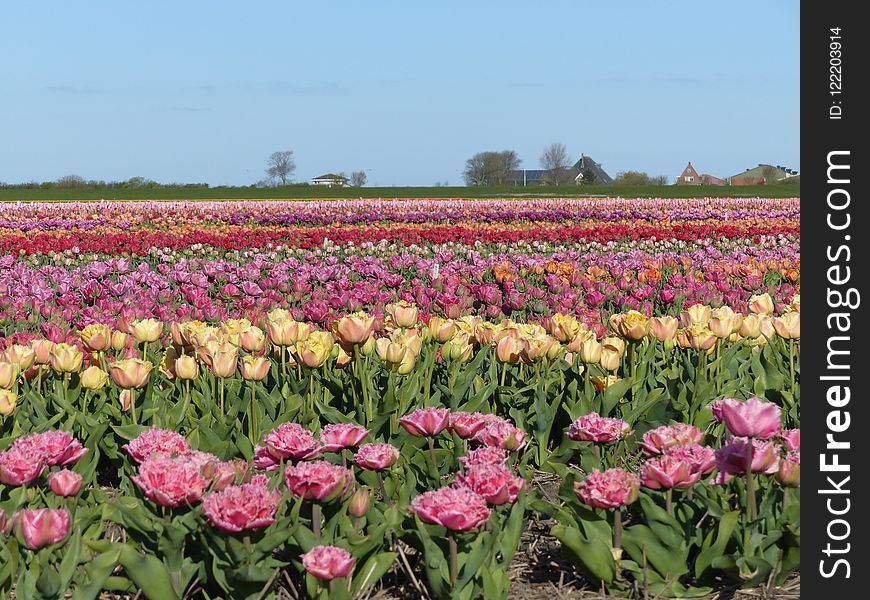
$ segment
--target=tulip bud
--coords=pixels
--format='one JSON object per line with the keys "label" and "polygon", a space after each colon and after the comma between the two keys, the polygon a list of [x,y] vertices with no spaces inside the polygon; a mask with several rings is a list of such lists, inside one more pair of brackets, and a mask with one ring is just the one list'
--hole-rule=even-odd
{"label": "tulip bud", "polygon": [[440,343],[444,343],[450,340],[458,332],[458,327],[454,321],[436,316],[432,316],[429,321],[428,326],[429,331],[433,339]]}
{"label": "tulip bud", "polygon": [[362,518],[368,513],[370,505],[370,495],[367,488],[360,488],[352,495],[349,502],[348,511],[350,515],[356,518]]}
{"label": "tulip bud", "polygon": [[238,352],[234,349],[230,351],[217,351],[212,354],[211,372],[217,377],[222,378],[228,378],[233,376],[236,372],[238,361]]}
{"label": "tulip bud", "polygon": [[401,301],[397,303],[390,304],[385,307],[386,312],[391,316],[394,323],[399,327],[408,328],[413,327],[417,324],[418,314],[418,308],[413,303],[409,303],[405,301]]}
{"label": "tulip bud", "polygon": [[58,543],[67,537],[69,533],[71,522],[70,512],[66,509],[57,509],[44,508],[40,509],[24,509],[15,514],[16,532],[25,545],[32,550],[37,550],[43,547]]}
{"label": "tulip bud", "polygon": [[116,330],[112,332],[111,341],[111,348],[116,351],[119,351],[125,348],[127,343],[127,333],[120,331]]}
{"label": "tulip bud", "polygon": [[194,357],[188,355],[184,355],[177,358],[175,362],[175,373],[180,380],[191,380],[196,379],[199,375],[199,367],[198,363]]}
{"label": "tulip bud", "polygon": [[256,353],[260,352],[264,349],[266,340],[264,332],[256,326],[250,326],[238,334],[239,345],[247,352],[252,353]]}
{"label": "tulip bud", "polygon": [[82,487],[83,479],[82,475],[68,469],[64,469],[60,471],[52,472],[48,478],[49,487],[54,494],[63,497],[75,496]]}
{"label": "tulip bud", "polygon": [[74,346],[64,343],[59,343],[54,345],[50,353],[50,363],[53,369],[60,373],[70,373],[79,371],[82,365],[83,355],[81,351]]}
{"label": "tulip bud", "polygon": [[370,335],[368,339],[362,344],[358,348],[362,356],[368,356],[372,354],[375,350],[376,343],[376,339],[374,335]]}
{"label": "tulip bud", "polygon": [[130,333],[138,343],[150,343],[158,340],[163,331],[163,323],[155,319],[134,320],[130,325]]}
{"label": "tulip bud", "polygon": [[774,311],[774,304],[770,295],[766,293],[763,294],[751,296],[749,300],[749,308],[754,314],[762,316],[770,316]]}
{"label": "tulip bud", "polygon": [[18,379],[20,373],[20,369],[18,365],[10,362],[0,362],[0,388],[9,389],[15,385]]}
{"label": "tulip bud", "polygon": [[18,344],[14,344],[6,349],[2,354],[2,360],[18,366],[20,371],[26,371],[36,362],[36,353],[31,347]]}
{"label": "tulip bud", "polygon": [[16,393],[6,389],[0,389],[0,416],[5,417],[11,416],[15,412],[18,400],[18,397]]}
{"label": "tulip bud", "polygon": [[96,366],[91,366],[80,374],[80,381],[83,388],[90,390],[98,390],[103,388],[106,384],[109,378],[108,373]]}
{"label": "tulip bud", "polygon": [[34,351],[34,363],[40,365],[46,365],[50,363],[50,354],[53,347],[54,343],[46,339],[34,339],[29,343],[29,347]]}
{"label": "tulip bud", "polygon": [[107,325],[100,323],[94,323],[87,326],[79,332],[79,336],[84,347],[91,352],[103,352],[107,350],[111,347],[112,335],[112,331]]}
{"label": "tulip bud", "polygon": [[251,381],[262,381],[268,374],[271,363],[269,359],[264,357],[260,357],[244,356],[240,365],[240,371],[243,379]]}
{"label": "tulip bud", "polygon": [[516,364],[519,362],[521,353],[523,349],[523,343],[518,338],[505,335],[499,340],[496,346],[496,357],[501,362],[512,364]]}
{"label": "tulip bud", "polygon": [[617,352],[613,350],[608,346],[604,346],[600,354],[599,363],[602,368],[609,371],[614,371],[619,367],[621,360],[621,355]]}
{"label": "tulip bud", "polygon": [[144,388],[154,367],[152,363],[137,359],[122,359],[108,365],[108,372],[114,383],[119,387],[124,390]]}

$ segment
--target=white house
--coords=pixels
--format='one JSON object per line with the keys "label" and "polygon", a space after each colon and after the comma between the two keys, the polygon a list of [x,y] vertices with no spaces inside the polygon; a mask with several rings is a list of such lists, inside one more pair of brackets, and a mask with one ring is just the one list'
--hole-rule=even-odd
{"label": "white house", "polygon": [[310,180],[311,185],[334,187],[332,186],[341,187],[347,186],[348,178],[344,176],[331,173],[328,173]]}

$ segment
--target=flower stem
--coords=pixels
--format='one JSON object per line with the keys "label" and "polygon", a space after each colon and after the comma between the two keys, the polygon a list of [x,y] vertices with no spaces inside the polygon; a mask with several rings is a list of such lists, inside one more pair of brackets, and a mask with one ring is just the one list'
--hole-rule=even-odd
{"label": "flower stem", "polygon": [[319,542],[321,538],[321,506],[316,502],[312,504],[312,529],[315,539]]}
{"label": "flower stem", "polygon": [[138,424],[137,423],[136,409],[135,394],[135,390],[131,388],[129,391],[130,403],[132,420],[134,425]]}
{"label": "flower stem", "polygon": [[621,508],[617,507],[614,512],[613,531],[613,549],[621,549],[622,527]]}
{"label": "flower stem", "polygon": [[433,469],[433,476],[437,481],[438,477],[438,469],[436,457],[435,453],[434,442],[433,438],[430,435],[427,439],[429,452],[430,461]]}
{"label": "flower stem", "polygon": [[754,481],[752,474],[753,446],[751,437],[747,440],[746,455],[746,460],[745,467],[746,471],[745,475],[746,479],[746,491],[748,499],[747,507],[748,509],[748,518],[750,522],[755,520],[756,516],[756,503]]}
{"label": "flower stem", "polygon": [[393,506],[393,501],[388,495],[386,491],[381,471],[377,471],[377,477],[381,493],[384,500],[388,506]]}
{"label": "flower stem", "polygon": [[673,488],[668,488],[665,495],[666,501],[666,510],[669,515],[673,516],[673,504],[672,502]]}
{"label": "flower stem", "polygon": [[455,588],[458,577],[457,543],[453,534],[448,535],[449,547],[449,570],[451,585],[451,591],[455,591]]}

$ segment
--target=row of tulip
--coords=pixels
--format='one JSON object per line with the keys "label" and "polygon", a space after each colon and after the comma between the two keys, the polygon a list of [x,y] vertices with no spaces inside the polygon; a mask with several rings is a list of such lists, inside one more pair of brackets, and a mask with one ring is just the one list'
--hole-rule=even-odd
{"label": "row of tulip", "polygon": [[[716,452],[694,449],[643,467],[636,464],[641,452],[667,445],[656,423],[685,422],[693,441],[721,437],[721,408],[712,401],[725,395],[762,395],[784,409],[775,419],[790,428],[799,425],[800,300],[795,296],[779,315],[769,295],[752,297],[747,314],[701,305],[690,306],[678,316],[647,317],[636,311],[613,314],[601,333],[568,315],[556,314],[538,324],[430,317],[424,324],[419,308],[405,301],[387,305],[383,321],[361,312],[336,319],[329,331],[319,330],[280,309],[268,313],[260,327],[245,320],[224,321],[218,328],[199,322],[132,321],[125,331],[99,324],[7,346],[0,361],[0,432],[11,445],[0,457],[0,482],[14,489],[0,500],[16,528],[21,556],[7,562],[19,568],[18,589],[34,589],[42,576],[52,578],[52,589],[140,588],[152,597],[179,597],[196,586],[256,598],[288,562],[274,552],[295,540],[293,560],[314,575],[304,583],[309,595],[359,593],[355,582],[319,585],[317,571],[342,578],[356,561],[365,564],[365,587],[402,558],[402,544],[414,546],[425,558],[427,584],[437,596],[503,597],[510,586],[505,573],[531,509],[561,517],[555,506],[524,492],[535,468],[557,473],[567,482],[609,468],[638,469],[650,491],[666,485],[665,473],[686,488],[700,482],[716,462],[724,483],[740,471],[747,444],[735,439]],[[606,577],[580,560],[577,567],[612,589],[637,580],[666,595],[683,595],[707,588],[685,580],[688,572],[637,570],[616,555]],[[79,529],[53,500],[31,509],[37,498],[22,490],[39,482],[45,471],[86,457],[73,474],[59,469],[48,474],[49,490],[85,499]],[[768,474],[780,466],[778,451],[754,442],[752,464]],[[51,562],[76,543],[81,560],[104,569],[98,573]],[[121,546],[94,523],[100,518],[120,524],[138,542]],[[724,511],[734,500],[725,488],[710,488],[698,498]],[[375,507],[379,534],[363,533],[358,522],[367,502]],[[767,574],[786,575],[794,566],[765,556]],[[783,528],[782,515],[763,527],[751,518],[734,531]],[[761,561],[761,549],[743,544],[733,560]],[[785,502],[788,494],[761,484],[762,502]],[[600,517],[584,511],[568,523],[599,528]],[[113,503],[96,487],[99,480],[122,492]],[[351,500],[353,487],[369,487],[368,500]],[[22,436],[60,425],[66,433]],[[434,525],[458,532],[475,529],[475,535],[451,536]],[[458,472],[455,485],[440,489],[446,477]],[[250,539],[245,524],[264,533]],[[126,578],[111,574],[118,564]],[[33,539],[44,533],[44,549]],[[665,512],[674,512],[668,493]],[[202,511],[185,509],[202,501]],[[145,510],[153,520],[134,517]]]}
{"label": "row of tulip", "polygon": [[0,260],[0,323],[7,333],[37,331],[40,325],[71,323],[79,327],[98,321],[115,327],[117,322],[145,318],[216,321],[244,317],[255,322],[274,307],[290,310],[296,319],[324,325],[347,313],[365,310],[382,315],[387,304],[401,300],[414,302],[425,313],[453,318],[469,314],[495,319],[539,320],[554,312],[571,313],[590,325],[604,322],[609,313],[632,309],[648,314],[678,313],[683,307],[697,303],[728,306],[745,314],[751,296],[766,293],[772,296],[779,311],[800,288],[800,258],[795,241],[771,239],[769,249],[743,244],[699,244],[666,250],[664,245],[633,249],[629,246],[567,251],[517,247],[484,254],[461,247],[409,249],[375,247],[357,252],[347,247],[333,252],[286,250],[242,256],[182,257],[175,252],[156,250],[146,257],[97,260],[90,256],[58,264],[53,257],[17,259],[8,255]]}
{"label": "row of tulip", "polygon": [[305,248],[319,247],[331,240],[341,245],[385,240],[407,246],[459,242],[464,244],[530,241],[560,243],[651,239],[703,240],[713,238],[735,238],[782,234],[792,236],[799,234],[799,200],[703,200],[681,201],[600,199],[596,200],[536,200],[524,202],[467,201],[319,202],[164,203],[0,204],[0,250],[28,255],[58,252],[146,255],[152,248],[178,249],[201,245],[225,249],[261,248],[283,245]]}

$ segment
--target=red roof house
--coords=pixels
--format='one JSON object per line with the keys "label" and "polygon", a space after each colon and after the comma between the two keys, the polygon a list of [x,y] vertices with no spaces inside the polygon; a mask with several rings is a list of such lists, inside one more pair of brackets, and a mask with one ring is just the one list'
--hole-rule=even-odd
{"label": "red roof house", "polygon": [[676,185],[702,185],[702,179],[690,161],[683,171],[676,179]]}

